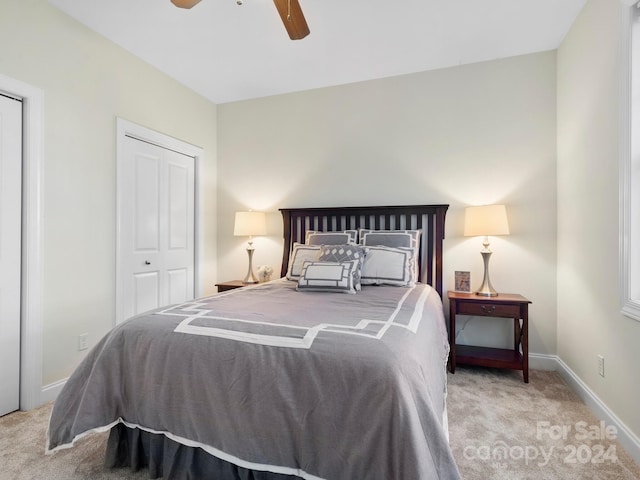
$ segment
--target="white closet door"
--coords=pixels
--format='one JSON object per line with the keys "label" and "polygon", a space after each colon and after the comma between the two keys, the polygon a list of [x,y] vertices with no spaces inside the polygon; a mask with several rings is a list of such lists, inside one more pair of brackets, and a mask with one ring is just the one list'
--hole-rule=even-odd
{"label": "white closet door", "polygon": [[126,136],[124,144],[125,158],[122,184],[124,208],[120,244],[123,261],[123,320],[140,313],[163,306],[186,301],[194,298],[194,238],[195,158]]}
{"label": "white closet door", "polygon": [[22,102],[0,95],[0,416],[19,409],[20,347],[20,309],[21,287],[21,233],[22,157]]}

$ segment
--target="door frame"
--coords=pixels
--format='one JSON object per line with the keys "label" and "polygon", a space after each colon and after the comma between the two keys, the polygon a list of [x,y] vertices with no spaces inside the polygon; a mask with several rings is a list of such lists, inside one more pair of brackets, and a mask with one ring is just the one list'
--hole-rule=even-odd
{"label": "door frame", "polygon": [[28,410],[41,406],[42,390],[43,327],[42,317],[43,299],[43,212],[44,118],[44,93],[41,89],[0,74],[0,91],[14,97],[21,98],[23,103],[23,148],[22,157],[23,171],[22,194],[22,257],[20,367],[20,410]]}
{"label": "door frame", "polygon": [[204,283],[202,279],[203,271],[204,233],[203,200],[202,175],[204,160],[204,152],[202,148],[121,118],[117,116],[116,121],[116,257],[115,313],[114,325],[125,320],[123,313],[124,308],[122,287],[123,261],[121,238],[124,202],[124,192],[122,187],[124,154],[124,141],[127,136],[156,145],[163,148],[175,151],[194,158],[194,186],[195,190],[194,215],[194,293],[196,298],[203,295],[202,287]]}

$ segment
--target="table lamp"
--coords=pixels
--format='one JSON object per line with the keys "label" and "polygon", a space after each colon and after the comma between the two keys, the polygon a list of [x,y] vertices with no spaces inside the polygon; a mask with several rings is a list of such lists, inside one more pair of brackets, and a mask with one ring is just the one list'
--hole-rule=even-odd
{"label": "table lamp", "polygon": [[484,264],[484,276],[482,284],[475,294],[483,296],[492,297],[498,295],[490,282],[489,273],[489,260],[492,253],[489,247],[488,235],[509,235],[509,229],[505,205],[468,206],[465,210],[465,215],[464,236],[484,236],[483,244],[484,248],[481,252]]}
{"label": "table lamp", "polygon": [[262,212],[247,211],[249,212],[236,212],[235,217],[234,232],[234,236],[249,236],[247,250],[249,261],[248,271],[242,283],[251,284],[259,283],[253,271],[252,260],[254,250],[252,237],[266,234],[266,214]]}

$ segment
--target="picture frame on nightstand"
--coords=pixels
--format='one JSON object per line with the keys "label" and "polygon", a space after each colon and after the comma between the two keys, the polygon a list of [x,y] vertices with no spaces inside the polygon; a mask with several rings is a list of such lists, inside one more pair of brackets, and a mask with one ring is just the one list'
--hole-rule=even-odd
{"label": "picture frame on nightstand", "polygon": [[454,284],[454,290],[458,292],[469,293],[471,289],[470,288],[470,271],[455,271],[454,274],[455,281]]}

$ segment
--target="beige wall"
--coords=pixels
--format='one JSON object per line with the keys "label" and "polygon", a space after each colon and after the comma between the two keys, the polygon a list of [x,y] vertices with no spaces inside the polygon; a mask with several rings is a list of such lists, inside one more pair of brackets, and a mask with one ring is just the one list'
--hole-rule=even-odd
{"label": "beige wall", "polygon": [[[637,372],[638,354],[640,343],[640,323],[620,314],[618,261],[619,233],[618,205],[619,193],[618,143],[619,87],[619,2],[608,0],[590,0],[565,39],[558,52],[558,355],[587,385],[636,435],[640,435],[640,417],[638,410],[640,395],[640,377]],[[597,369],[597,354],[605,356],[605,378],[599,377]]]}
{"label": "beige wall", "polygon": [[[445,288],[452,288],[454,270],[471,270],[473,285],[478,286],[482,275],[481,238],[462,238],[463,208],[469,204],[507,203],[512,236],[492,238],[492,281],[497,290],[518,292],[531,299],[531,349],[535,353],[556,354],[556,60],[555,51],[520,57],[218,106],[218,216],[219,280],[243,278],[247,265],[245,239],[232,237],[234,211],[250,208],[275,212],[282,207],[449,203],[445,245]],[[459,341],[507,346],[512,335],[503,320],[475,319],[458,336]],[[279,272],[281,256],[281,216],[273,213],[271,236],[256,239],[255,265],[270,264]]]}
{"label": "beige wall", "polygon": [[45,385],[66,378],[85,353],[77,350],[78,334],[87,333],[90,347],[114,324],[115,266],[115,125],[118,116],[204,148],[206,157],[203,179],[206,190],[204,205],[206,249],[204,253],[207,285],[215,280],[216,146],[216,106],[50,6],[46,0],[23,0],[18,2],[0,1],[0,73],[42,89],[45,103],[44,204],[44,291],[43,306],[44,360],[43,381]]}

